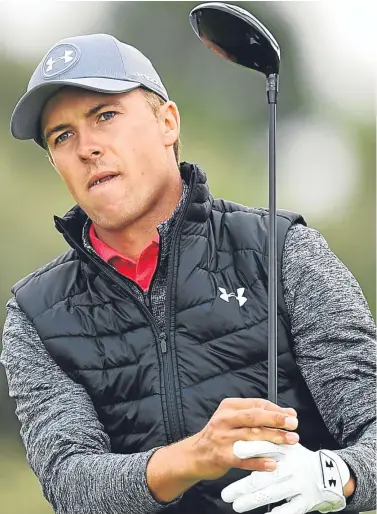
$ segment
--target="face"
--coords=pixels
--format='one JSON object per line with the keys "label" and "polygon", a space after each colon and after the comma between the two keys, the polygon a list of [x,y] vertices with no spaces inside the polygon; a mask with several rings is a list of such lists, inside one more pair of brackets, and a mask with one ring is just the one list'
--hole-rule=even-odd
{"label": "face", "polygon": [[141,90],[137,89],[127,93],[117,94],[102,94],[81,89],[68,87],[59,91],[46,105],[42,117],[42,129],[49,148],[51,160],[77,203],[97,226],[105,230],[121,230],[138,220],[156,207],[164,198],[167,193],[173,174],[177,174],[177,166],[174,155],[173,146],[179,135],[179,115],[176,105],[172,102],[165,103],[156,117]]}

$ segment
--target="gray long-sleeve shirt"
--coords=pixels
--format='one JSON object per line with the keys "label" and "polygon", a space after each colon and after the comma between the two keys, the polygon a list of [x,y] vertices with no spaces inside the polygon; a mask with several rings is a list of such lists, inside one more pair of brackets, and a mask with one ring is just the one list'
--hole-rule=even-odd
{"label": "gray long-sleeve shirt", "polygon": [[[356,492],[348,503],[347,510],[359,511],[375,509],[376,485],[375,467],[376,451],[375,423],[376,357],[375,325],[366,301],[357,282],[350,272],[330,250],[325,240],[316,230],[298,225],[288,231],[283,253],[283,279],[284,295],[290,319],[297,365],[305,380],[327,427],[343,448],[337,452],[351,468],[356,478]],[[162,511],[165,507],[153,499],[146,481],[146,466],[155,449],[138,454],[120,455],[111,453],[110,441],[98,419],[92,401],[83,387],[70,379],[56,364],[46,350],[34,327],[13,299],[7,304],[8,314],[4,330],[1,361],[5,367],[8,379],[10,395],[16,399],[16,412],[21,424],[21,434],[27,453],[28,462],[40,481],[45,495],[57,514],[151,514]]]}

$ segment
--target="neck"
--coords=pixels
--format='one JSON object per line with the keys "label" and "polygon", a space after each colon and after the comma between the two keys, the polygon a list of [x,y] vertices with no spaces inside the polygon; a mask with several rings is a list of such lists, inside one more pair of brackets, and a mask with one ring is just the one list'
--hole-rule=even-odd
{"label": "neck", "polygon": [[116,250],[120,253],[132,259],[137,260],[142,252],[155,237],[158,233],[157,228],[158,225],[170,218],[180,199],[182,194],[182,183],[180,175],[177,173],[177,179],[172,182],[171,186],[164,196],[160,198],[158,203],[152,210],[136,221],[119,231],[108,231],[98,226],[94,223],[94,227],[98,238],[112,248]]}

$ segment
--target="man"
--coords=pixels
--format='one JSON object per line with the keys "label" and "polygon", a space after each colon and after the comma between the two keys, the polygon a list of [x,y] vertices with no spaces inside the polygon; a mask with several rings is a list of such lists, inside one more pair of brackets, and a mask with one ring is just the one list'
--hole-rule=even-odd
{"label": "man", "polygon": [[320,234],[306,227],[303,217],[286,211],[278,214],[279,291],[278,350],[278,406],[267,401],[267,212],[211,197],[204,172],[195,164],[179,163],[179,112],[149,60],[137,50],[107,35],[88,35],[61,40],[41,60],[12,116],[11,131],[17,139],[33,139],[44,148],[78,205],[61,218],[55,217],[55,225],[72,249],[14,285],[4,332],[2,360],[7,372],[10,393],[15,399],[28,461],[41,482],[43,493],[57,513],[103,514],[173,512],[184,514],[217,514],[248,510],[288,500],[278,508],[289,514],[314,510],[366,510],[374,508],[375,413],[374,408],[375,325],[358,283],[344,265],[335,257]]}

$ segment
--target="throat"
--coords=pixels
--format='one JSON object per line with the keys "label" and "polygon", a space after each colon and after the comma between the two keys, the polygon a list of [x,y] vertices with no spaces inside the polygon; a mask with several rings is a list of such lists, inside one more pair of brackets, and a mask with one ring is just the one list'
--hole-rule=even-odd
{"label": "throat", "polygon": [[124,257],[136,261],[138,261],[144,250],[151,244],[154,239],[158,238],[158,232],[156,228],[149,231],[138,232],[133,235],[128,229],[119,233],[110,232],[102,229],[100,227],[94,226],[95,234],[98,239],[108,247]]}

